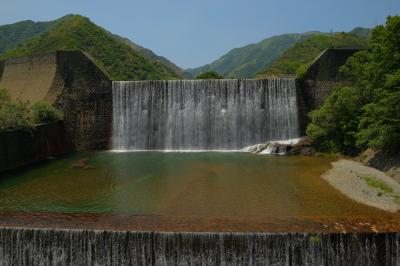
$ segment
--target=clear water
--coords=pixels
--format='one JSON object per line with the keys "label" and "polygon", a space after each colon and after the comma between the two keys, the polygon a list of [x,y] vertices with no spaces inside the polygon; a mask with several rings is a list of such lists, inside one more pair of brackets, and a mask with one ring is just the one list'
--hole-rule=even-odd
{"label": "clear water", "polygon": [[66,158],[53,161],[26,171],[1,178],[0,185],[0,211],[24,211],[29,212],[40,211],[78,213],[136,214],[152,214],[170,216],[201,217],[254,217],[258,218],[269,217],[281,218],[290,217],[321,217],[379,215],[380,211],[351,201],[326,183],[319,176],[330,167],[331,158],[281,157],[263,156],[241,153],[163,153],[149,152],[127,153],[100,152],[94,153],[77,154]]}

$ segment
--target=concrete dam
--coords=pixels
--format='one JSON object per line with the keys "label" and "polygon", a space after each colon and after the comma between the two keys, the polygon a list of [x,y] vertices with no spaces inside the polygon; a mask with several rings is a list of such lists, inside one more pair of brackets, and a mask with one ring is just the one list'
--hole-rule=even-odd
{"label": "concrete dam", "polygon": [[[176,150],[191,149],[214,149],[228,150],[237,149],[271,140],[280,140],[297,137],[304,134],[308,120],[307,114],[322,104],[336,86],[347,82],[340,74],[339,69],[357,49],[328,49],[322,53],[309,69],[304,78],[300,80],[288,79],[259,81],[255,80],[167,81],[113,81],[93,60],[89,55],[78,51],[61,51],[0,61],[0,87],[7,89],[13,99],[34,102],[42,100],[58,104],[64,111],[64,122],[67,133],[71,138],[73,149],[77,151],[119,149],[124,150],[155,149],[159,150],[172,149]],[[192,139],[178,137],[185,131]],[[149,137],[138,138],[137,130],[140,135],[149,134]],[[146,123],[139,126],[138,117]],[[204,132],[198,132],[202,125]],[[176,96],[172,102],[171,94]],[[194,128],[189,130],[190,122]],[[189,115],[197,112],[196,116]],[[140,102],[133,101],[140,98]]]}
{"label": "concrete dam", "polygon": [[117,150],[239,150],[249,146],[270,141],[291,139],[300,137],[296,83],[294,79],[271,79],[267,80],[196,80],[120,82],[113,82],[113,116],[112,149]]}
{"label": "concrete dam", "polygon": [[[281,163],[288,158],[259,156],[250,159],[198,158],[191,168],[189,157],[194,154],[177,154],[186,158],[166,158],[170,153],[155,153],[143,159],[144,153],[123,154],[110,152],[98,152],[94,158],[86,154],[49,167],[41,182],[46,185],[37,187],[59,188],[59,193],[35,193],[41,199],[32,203],[45,202],[43,195],[49,195],[49,206],[74,207],[74,212],[65,216],[53,210],[36,214],[37,218],[17,212],[0,214],[0,265],[361,265],[400,265],[400,234],[392,229],[382,229],[381,233],[352,229],[332,229],[335,224],[321,220],[300,222],[302,217],[313,217],[312,213],[296,213],[302,210],[312,212],[317,205],[327,211],[326,202],[336,203],[335,198],[354,212],[353,203],[336,195],[336,190],[325,190],[325,182],[310,183],[309,173],[297,175],[302,170],[300,162]],[[4,160],[1,156],[11,158],[9,150],[21,151],[8,143],[30,146],[24,139],[48,141],[43,136],[50,134],[58,141],[75,151],[111,150],[118,151],[233,151],[264,142],[293,139],[304,135],[308,113],[321,105],[337,85],[347,81],[336,71],[355,50],[330,49],[316,61],[302,81],[290,78],[258,80],[180,80],[158,81],[113,81],[88,55],[81,52],[61,51],[46,55],[15,59],[0,63],[0,87],[6,87],[14,100],[44,100],[58,105],[64,112],[64,120],[52,131],[46,127],[40,130],[33,136],[16,136],[12,143],[7,137],[0,145],[0,155],[6,170],[45,160],[55,154],[44,151],[42,158],[27,161],[39,152],[28,150],[21,159]],[[206,223],[200,229],[181,218],[191,215],[200,201],[202,214],[191,218],[200,222],[217,212],[216,223]],[[291,230],[272,218],[281,213],[285,220],[284,209],[299,215],[287,220]],[[246,220],[256,211],[237,214],[244,220],[235,220],[237,212],[251,209],[252,201],[260,219]],[[14,193],[29,200],[27,191],[35,186],[20,181],[22,193]],[[102,207],[100,215],[75,211],[87,207]],[[271,195],[287,205],[267,205],[274,201],[260,195]],[[171,213],[181,214],[163,225],[163,216]],[[296,176],[285,181],[283,168],[295,172]],[[126,210],[127,206],[139,210],[116,215],[111,211]],[[221,215],[225,211],[232,214],[232,224]],[[302,184],[307,186],[313,192],[301,194]],[[239,228],[245,225],[259,226],[260,230]],[[231,191],[243,193],[243,202],[234,201],[240,198]],[[215,202],[231,203],[214,209]],[[140,156],[142,159],[126,160],[125,156]],[[246,181],[252,176],[257,177],[249,187]],[[256,173],[274,175],[270,180]],[[185,169],[178,175],[176,169],[183,165]],[[219,157],[230,153],[211,153]],[[67,179],[74,189],[64,185]],[[210,190],[186,190],[193,187]],[[247,167],[249,174],[239,171]],[[69,140],[62,141],[62,134]],[[56,205],[57,199],[64,205]],[[328,217],[334,218],[338,211]],[[261,161],[268,158],[276,161]],[[306,208],[312,202],[314,207]],[[132,202],[140,202],[136,207]]]}

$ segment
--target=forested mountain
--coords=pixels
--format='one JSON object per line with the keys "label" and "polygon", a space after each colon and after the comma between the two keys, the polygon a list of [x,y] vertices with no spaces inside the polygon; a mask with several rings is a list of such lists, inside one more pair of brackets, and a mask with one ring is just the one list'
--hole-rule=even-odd
{"label": "forested mountain", "polygon": [[[39,30],[35,31],[37,35],[32,38],[26,40],[19,38],[22,42],[18,44],[15,49],[8,50],[0,56],[0,59],[18,56],[22,56],[59,50],[81,50],[91,55],[101,67],[102,67],[110,74],[113,79],[124,80],[163,79],[172,79],[181,78],[182,71],[165,58],[161,59],[149,50],[138,46],[131,42],[116,36],[110,33],[93,23],[87,18],[77,15],[69,15],[56,21],[45,23],[46,27],[41,27],[41,35]],[[23,28],[22,23],[18,28]],[[8,35],[14,35],[9,32]]]}
{"label": "forested mountain", "polygon": [[16,48],[18,44],[22,42],[37,36],[52,29],[59,23],[64,20],[72,16],[69,15],[53,21],[45,22],[36,22],[29,20],[19,22],[11,24],[0,26],[0,54],[8,50]]}
{"label": "forested mountain", "polygon": [[319,54],[324,50],[330,47],[340,48],[341,47],[367,47],[368,41],[371,32],[369,29],[357,28],[348,33],[337,33],[333,34],[333,38],[327,34],[321,34],[312,36],[306,40],[297,43],[280,56],[273,64],[262,71],[256,77],[261,78],[271,76],[293,76],[295,75],[300,76]]}
{"label": "forested mountain", "polygon": [[286,34],[269,38],[262,41],[256,44],[252,44],[239,48],[234,49],[229,52],[228,53],[212,63],[198,68],[185,70],[189,73],[194,76],[204,72],[214,71],[226,77],[239,78],[244,78],[251,77],[271,65],[287,50],[292,47],[295,43],[303,41],[316,34],[322,34],[318,32],[310,32],[302,34]]}
{"label": "forested mountain", "polygon": [[183,69],[182,69],[166,58],[162,56],[160,56],[156,54],[151,50],[147,48],[141,46],[133,42],[129,39],[115,34],[113,34],[114,37],[124,42],[130,46],[134,49],[140,54],[145,57],[153,59],[159,62],[172,69],[176,72],[177,75],[182,76],[182,77],[187,76],[187,72],[186,74]]}

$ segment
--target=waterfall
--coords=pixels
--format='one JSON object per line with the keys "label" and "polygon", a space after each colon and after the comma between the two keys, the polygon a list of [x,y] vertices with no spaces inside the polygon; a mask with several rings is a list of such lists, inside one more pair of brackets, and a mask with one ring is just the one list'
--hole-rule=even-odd
{"label": "waterfall", "polygon": [[296,83],[294,79],[269,79],[267,80],[190,80],[156,81],[119,81],[113,82],[113,127],[112,146],[114,150],[239,150],[245,147],[268,141],[291,139],[299,137],[300,133],[298,121]]}
{"label": "waterfall", "polygon": [[400,265],[400,233],[371,234],[288,234],[242,233],[166,233],[97,231],[75,230],[31,229],[3,228],[0,231],[0,265],[350,265],[354,266],[381,265]]}

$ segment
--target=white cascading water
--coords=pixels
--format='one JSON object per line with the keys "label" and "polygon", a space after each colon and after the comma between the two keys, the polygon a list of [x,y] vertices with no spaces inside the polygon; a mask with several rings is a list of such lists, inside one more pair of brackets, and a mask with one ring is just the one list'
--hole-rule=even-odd
{"label": "white cascading water", "polygon": [[300,134],[298,118],[296,83],[294,79],[269,79],[267,80],[184,80],[162,81],[119,81],[113,82],[113,129],[112,146],[115,151],[136,150],[240,150],[248,146],[268,141],[298,138]]}
{"label": "white cascading water", "polygon": [[299,234],[235,233],[198,233],[126,232],[75,230],[0,228],[0,265],[175,265],[324,265],[347,265],[352,266],[387,265],[400,265],[400,233],[364,234]]}

